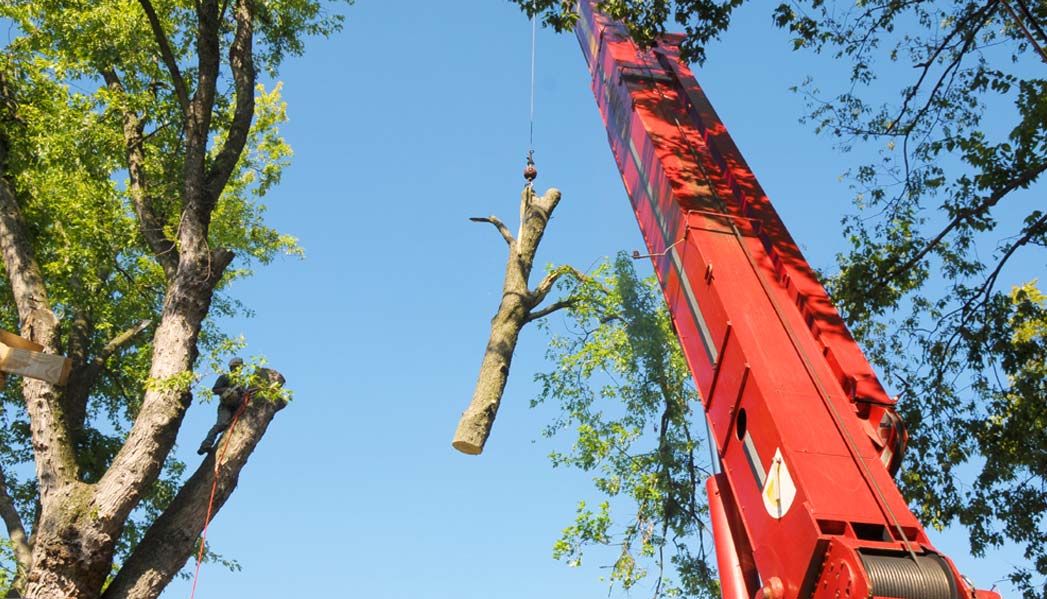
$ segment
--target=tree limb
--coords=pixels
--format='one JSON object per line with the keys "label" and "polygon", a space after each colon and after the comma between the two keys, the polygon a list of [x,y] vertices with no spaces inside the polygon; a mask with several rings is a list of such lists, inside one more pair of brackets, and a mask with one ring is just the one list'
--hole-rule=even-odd
{"label": "tree limb", "polygon": [[250,401],[232,429],[228,430],[219,443],[217,453],[224,453],[222,462],[216,471],[215,465],[216,453],[209,454],[182,488],[168,507],[154,522],[119,571],[103,595],[101,599],[154,599],[190,558],[203,528],[212,486],[217,474],[213,514],[218,512],[235,489],[239,475],[276,413],[286,405],[285,401],[254,397]]}
{"label": "tree limb", "polygon": [[516,239],[502,221],[495,216],[492,215],[487,217],[470,217],[469,220],[475,222],[486,222],[495,226],[506,242],[509,246],[511,251],[515,247]]}
{"label": "tree limb", "polygon": [[30,569],[32,562],[32,551],[22,521],[15,507],[14,500],[10,495],[7,486],[6,474],[0,468],[0,516],[5,524],[17,564],[18,578],[22,577]]}
{"label": "tree limb", "polygon": [[245,146],[254,116],[256,74],[253,61],[253,6],[251,0],[236,0],[233,11],[236,24],[236,29],[229,53],[229,60],[233,76],[236,100],[232,122],[226,139],[216,158],[207,176],[208,213],[212,210],[242,154]]}
{"label": "tree limb", "polygon": [[568,308],[577,303],[577,299],[567,298],[569,299],[562,300],[536,311],[529,312],[524,320],[524,324],[526,324],[544,317],[561,309]]}
{"label": "tree limb", "polygon": [[176,97],[183,114],[187,114],[189,109],[189,96],[187,88],[167,37],[153,6],[149,0],[139,0],[150,24],[154,38],[158,44],[162,59],[169,72],[175,92]]}
{"label": "tree limb", "polygon": [[[0,170],[0,249],[10,286],[22,325],[21,335],[43,346],[46,352],[55,353],[58,340],[58,320],[51,308],[41,270],[35,256],[26,226],[12,188],[5,174]],[[23,381],[23,392],[30,420],[41,497],[46,497],[58,486],[76,478],[76,464],[72,448],[58,405],[56,389],[44,381],[27,377]]]}
{"label": "tree limb", "polygon": [[98,378],[104,370],[106,361],[117,351],[152,324],[152,320],[144,320],[125,330],[109,341],[98,354],[85,363],[78,369],[74,369],[67,387],[64,402],[67,412],[67,419],[70,423],[71,431],[81,430],[86,416],[86,405],[92,389]]}
{"label": "tree limb", "polygon": [[1047,160],[1026,170],[990,195],[986,197],[977,205],[959,210],[953,218],[939,233],[936,237],[929,242],[914,256],[901,265],[890,270],[884,277],[884,281],[896,278],[910,270],[939,245],[948,234],[967,219],[982,214],[996,205],[1008,194],[1031,183],[1041,174],[1047,170]]}
{"label": "tree limb", "polygon": [[[147,178],[145,170],[144,123],[137,114],[122,106],[123,132],[130,185],[130,192],[141,234],[169,280],[173,277],[177,268],[179,256],[175,243],[164,234],[165,223],[161,215],[156,212],[154,205],[157,200],[149,195]],[[120,96],[124,96],[124,88],[117,74],[111,69],[103,69],[101,73],[110,90]]]}
{"label": "tree limb", "polygon": [[548,274],[530,294],[530,302],[532,308],[538,306],[546,297],[551,290],[558,279],[565,274],[571,275],[579,282],[585,281],[587,277],[572,266],[565,265],[557,268]]}

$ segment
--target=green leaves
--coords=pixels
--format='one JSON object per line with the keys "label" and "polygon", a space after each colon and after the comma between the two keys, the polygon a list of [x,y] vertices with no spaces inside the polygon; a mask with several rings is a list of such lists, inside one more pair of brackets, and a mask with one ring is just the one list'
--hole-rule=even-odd
{"label": "green leaves", "polygon": [[[667,32],[666,25],[670,19],[685,29],[686,37],[681,46],[681,55],[686,60],[701,63],[705,61],[705,48],[709,42],[716,39],[729,26],[731,14],[745,0],[601,0],[597,5],[598,10],[625,24],[632,38],[643,48],[651,47],[659,36]],[[574,0],[513,0],[527,15],[538,15],[544,25],[552,27],[558,32],[571,31],[578,17]]]}
{"label": "green leaves", "polygon": [[[698,399],[655,280],[638,280],[630,258],[621,253],[612,264],[600,265],[588,279],[562,283],[577,301],[568,311],[567,332],[552,335],[547,356],[554,367],[536,376],[542,390],[532,405],[555,402],[560,416],[546,429],[546,435],[567,435],[574,441],[568,452],[551,454],[552,464],[592,472],[595,490],[605,498],[595,512],[580,501],[577,518],[554,546],[554,557],[579,566],[588,546],[614,546],[619,550],[610,569],[609,582],[628,589],[649,575],[655,576],[656,593],[671,597],[718,597],[714,571],[708,563],[703,533],[707,505],[697,483],[708,474],[698,454],[703,439],[691,433],[692,410]],[[700,548],[697,557],[688,552],[687,546]]]}

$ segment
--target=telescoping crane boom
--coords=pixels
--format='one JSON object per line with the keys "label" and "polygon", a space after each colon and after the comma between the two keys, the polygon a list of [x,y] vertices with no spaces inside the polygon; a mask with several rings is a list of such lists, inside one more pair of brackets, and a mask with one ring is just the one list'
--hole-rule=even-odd
{"label": "telescoping crane boom", "polygon": [[614,154],[700,395],[718,456],[720,472],[707,481],[723,599],[850,598],[942,599],[999,598],[993,591],[976,590],[932,544],[892,480],[907,437],[893,404],[850,333],[678,52],[683,36],[667,34],[651,51],[639,51],[622,26],[595,10],[593,0],[582,0],[576,31],[592,76],[592,85]]}

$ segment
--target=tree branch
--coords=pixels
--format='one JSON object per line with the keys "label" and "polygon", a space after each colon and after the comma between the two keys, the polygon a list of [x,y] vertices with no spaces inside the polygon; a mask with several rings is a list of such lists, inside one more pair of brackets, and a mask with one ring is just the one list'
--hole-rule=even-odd
{"label": "tree branch", "polygon": [[[179,259],[178,250],[173,240],[167,238],[164,232],[164,221],[154,208],[155,198],[149,196],[147,177],[145,170],[144,123],[134,112],[122,105],[123,132],[130,185],[130,191],[141,234],[169,280],[174,276]],[[111,69],[103,69],[101,73],[110,90],[119,96],[124,96],[124,89],[117,74]]]}
{"label": "tree branch", "polygon": [[152,324],[152,320],[144,320],[119,334],[108,342],[97,355],[82,365],[82,367],[74,370],[66,389],[65,404],[67,412],[67,418],[72,430],[78,431],[82,429],[84,420],[86,416],[86,406],[91,390],[98,378],[104,370],[106,361],[117,351]]}
{"label": "tree branch", "polygon": [[285,401],[253,397],[239,417],[234,427],[226,432],[219,444],[218,452],[224,457],[217,470],[215,466],[216,453],[209,454],[182,488],[169,506],[154,522],[119,571],[103,595],[101,599],[151,599],[156,598],[192,555],[203,528],[212,486],[217,475],[213,513],[217,513],[235,489],[239,475],[276,413],[286,405]]}
{"label": "tree branch", "polygon": [[154,38],[159,46],[162,59],[169,72],[175,92],[176,97],[183,114],[187,114],[189,109],[189,94],[185,83],[167,37],[153,6],[149,0],[139,0],[150,24]]}
{"label": "tree branch", "polygon": [[[521,222],[516,244],[510,242],[501,302],[491,322],[491,331],[481,364],[479,376],[471,402],[461,417],[452,444],[459,451],[473,455],[481,453],[490,432],[502,398],[512,359],[521,329],[529,321],[532,294],[528,289],[528,281],[536,252],[552,213],[561,197],[559,190],[550,189],[541,197],[537,197],[529,184],[521,193]],[[497,219],[485,221],[495,225],[507,241],[512,238]]]}
{"label": "tree branch", "polygon": [[1047,169],[1047,160],[1031,168],[1024,171],[1006,185],[985,198],[978,205],[959,210],[952,220],[942,229],[936,237],[929,242],[914,256],[901,265],[892,269],[883,277],[884,281],[896,278],[910,270],[939,245],[949,233],[969,218],[982,214],[993,207],[1008,194],[1017,189],[1025,187],[1032,182]]}
{"label": "tree branch", "polygon": [[576,304],[578,300],[573,298],[569,298],[557,302],[539,310],[529,312],[524,320],[524,324],[526,324],[544,317],[561,309],[568,308]]}
{"label": "tree branch", "polygon": [[495,226],[506,242],[509,246],[511,250],[516,246],[516,239],[502,221],[495,216],[492,215],[487,217],[470,217],[469,220],[475,222],[486,222]]}
{"label": "tree branch", "polygon": [[547,296],[558,279],[565,274],[572,275],[579,283],[588,280],[586,276],[573,267],[568,265],[564,265],[557,268],[548,274],[533,291],[529,292],[531,308],[537,307]]}
{"label": "tree branch", "polygon": [[[12,188],[4,172],[0,169],[0,252],[22,326],[21,335],[43,346],[45,352],[56,353],[58,338],[58,320],[51,308],[41,270],[35,256],[26,226]],[[23,381],[23,394],[31,421],[31,430],[41,497],[47,497],[56,487],[76,478],[77,470],[72,448],[60,411],[55,387],[43,381],[27,377]]]}
{"label": "tree branch", "polygon": [[236,0],[233,12],[237,26],[229,52],[229,60],[233,76],[235,92],[235,103],[234,114],[227,137],[207,176],[208,213],[212,210],[242,154],[246,144],[254,115],[256,74],[253,61],[253,6],[251,0]]}
{"label": "tree branch", "polygon": [[32,563],[32,553],[30,544],[20,517],[16,510],[13,498],[9,494],[5,473],[0,468],[0,517],[4,521],[12,547],[17,564],[17,569],[19,578],[29,571]]}

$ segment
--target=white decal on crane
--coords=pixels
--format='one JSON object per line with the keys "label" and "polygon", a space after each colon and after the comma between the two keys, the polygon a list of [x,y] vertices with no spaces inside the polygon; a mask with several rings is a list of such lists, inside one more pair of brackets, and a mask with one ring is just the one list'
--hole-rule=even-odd
{"label": "white decal on crane", "polygon": [[777,519],[781,519],[789,510],[796,496],[796,487],[779,448],[778,448],[770,465],[762,492],[764,505],[770,515]]}

